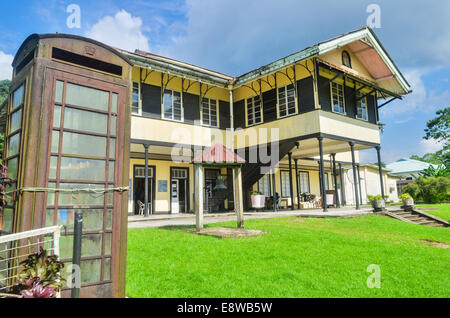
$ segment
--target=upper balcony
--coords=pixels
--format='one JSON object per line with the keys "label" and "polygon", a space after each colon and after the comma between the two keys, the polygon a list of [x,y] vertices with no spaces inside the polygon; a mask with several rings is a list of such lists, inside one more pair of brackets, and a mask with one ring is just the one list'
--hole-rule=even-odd
{"label": "upper balcony", "polygon": [[[325,144],[325,153],[338,153],[348,151],[348,143],[353,142],[357,144],[356,150],[374,147],[380,143],[380,135],[379,126],[366,121],[350,118],[346,116],[322,110],[315,110],[306,113],[281,119],[277,121],[243,129],[239,129],[235,131],[235,145],[236,149],[253,147],[274,142],[283,142],[288,141],[300,143],[301,154],[306,157],[313,157],[319,155],[316,141],[310,142],[305,140],[312,140],[320,136],[334,141]],[[312,144],[307,147],[306,143]]]}

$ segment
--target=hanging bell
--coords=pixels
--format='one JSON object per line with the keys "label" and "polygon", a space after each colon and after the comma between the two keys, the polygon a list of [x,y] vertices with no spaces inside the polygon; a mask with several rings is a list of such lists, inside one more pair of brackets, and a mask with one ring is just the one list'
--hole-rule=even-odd
{"label": "hanging bell", "polygon": [[216,180],[216,187],[215,185],[214,190],[218,190],[227,189],[227,188],[224,182],[224,178],[220,175],[219,175]]}

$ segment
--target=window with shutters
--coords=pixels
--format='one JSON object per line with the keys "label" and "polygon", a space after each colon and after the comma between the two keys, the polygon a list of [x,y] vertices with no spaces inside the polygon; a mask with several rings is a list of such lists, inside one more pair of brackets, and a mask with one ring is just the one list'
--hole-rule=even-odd
{"label": "window with shutters", "polygon": [[266,197],[270,197],[271,196],[270,180],[270,176],[269,174],[265,174],[258,182],[258,191],[265,195]]}
{"label": "window with shutters", "polygon": [[284,197],[290,197],[290,184],[289,175],[289,171],[281,171],[281,196]]}
{"label": "window with shutters", "polygon": [[294,85],[291,84],[286,86],[278,88],[278,92],[277,96],[278,102],[278,118],[281,118],[289,116],[297,113],[297,108],[296,104],[295,91]]}
{"label": "window with shutters", "polygon": [[142,104],[140,90],[140,83],[138,82],[133,82],[132,101],[132,114],[141,115],[142,113]]}
{"label": "window with shutters", "polygon": [[262,114],[261,99],[259,95],[246,99],[247,121],[247,126],[251,126],[257,124],[262,123]]}
{"label": "window with shutters", "polygon": [[331,82],[330,87],[331,93],[332,111],[336,113],[345,114],[345,103],[344,92],[344,88],[343,84],[340,84],[335,82]]}
{"label": "window with shutters", "polygon": [[359,119],[366,120],[368,119],[367,104],[367,97],[363,97],[363,94],[360,92],[359,91],[356,95],[357,100],[356,104],[357,108],[357,112],[356,117]]}
{"label": "window with shutters", "polygon": [[301,171],[298,173],[299,181],[300,193],[310,193],[309,172]]}
{"label": "window with shutters", "polygon": [[163,97],[163,118],[165,119],[177,121],[183,121],[182,93],[181,92],[165,89]]}
{"label": "window with shutters", "polygon": [[202,100],[201,115],[202,121],[202,125],[210,126],[214,127],[218,127],[218,104],[217,100],[209,98],[203,98]]}

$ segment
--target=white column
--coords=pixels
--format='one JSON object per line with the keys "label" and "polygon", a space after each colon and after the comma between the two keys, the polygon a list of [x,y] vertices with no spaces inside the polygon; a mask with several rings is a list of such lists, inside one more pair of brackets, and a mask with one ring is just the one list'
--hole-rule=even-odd
{"label": "white column", "polygon": [[233,95],[233,91],[230,87],[229,95],[230,103],[229,102],[230,120],[231,139],[230,149],[234,152],[234,103],[233,99],[234,99]]}
{"label": "white column", "polygon": [[196,226],[197,230],[201,230],[203,227],[203,201],[204,187],[203,166],[199,164],[195,164],[194,167],[194,172],[196,177],[195,190],[195,202],[196,222]]}
{"label": "white column", "polygon": [[238,228],[244,228],[244,223],[243,202],[242,180],[242,176],[241,167],[236,167],[233,169],[234,189],[234,200],[235,210],[237,217],[237,222]]}

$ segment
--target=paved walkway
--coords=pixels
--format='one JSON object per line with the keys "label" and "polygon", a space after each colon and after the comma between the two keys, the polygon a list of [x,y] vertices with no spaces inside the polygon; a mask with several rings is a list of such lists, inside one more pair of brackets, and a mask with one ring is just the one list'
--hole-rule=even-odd
{"label": "paved walkway", "polygon": [[[244,216],[246,220],[251,219],[271,218],[280,217],[298,216],[307,217],[357,217],[372,214],[372,208],[366,207],[362,207],[361,210],[357,210],[353,207],[348,207],[344,208],[338,209],[331,208],[328,212],[324,213],[321,209],[302,210],[271,212],[245,212]],[[130,216],[128,219],[128,228],[141,228],[184,225],[195,225],[195,214],[167,214],[165,215],[152,215],[146,218],[142,216]],[[204,214],[204,223],[206,224],[236,220],[236,217],[235,213],[214,213],[212,214]]]}

